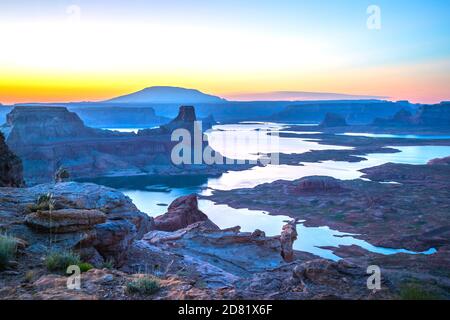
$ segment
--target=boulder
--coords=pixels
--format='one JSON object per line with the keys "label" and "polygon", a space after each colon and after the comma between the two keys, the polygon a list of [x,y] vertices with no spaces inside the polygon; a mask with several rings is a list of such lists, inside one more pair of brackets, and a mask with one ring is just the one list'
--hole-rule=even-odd
{"label": "boulder", "polygon": [[294,259],[294,255],[293,244],[295,240],[296,240],[298,235],[296,229],[295,222],[291,223],[289,223],[283,226],[280,238],[281,248],[281,255],[286,262],[292,262]]}
{"label": "boulder", "polygon": [[194,223],[203,221],[207,222],[211,229],[220,229],[215,224],[208,219],[207,215],[198,209],[197,195],[192,194],[192,195],[185,196],[178,198],[171,203],[166,213],[155,218],[154,221],[156,230],[169,231],[175,231],[186,227]]}
{"label": "boulder", "polygon": [[49,232],[62,233],[68,233],[92,229],[95,225],[106,222],[106,215],[102,212],[98,210],[80,209],[59,209],[61,210],[45,211],[39,211],[26,216],[25,221],[29,226],[38,230]]}
{"label": "boulder", "polygon": [[321,176],[309,176],[311,177],[306,177],[299,180],[295,182],[295,186],[294,190],[301,193],[304,192],[333,192],[340,191],[343,189],[339,181],[340,180],[335,179],[331,177]]}
{"label": "boulder", "polygon": [[303,263],[294,267],[293,272],[293,278],[311,282],[315,284],[333,286],[345,285],[349,278],[363,282],[364,284],[367,277],[367,274],[364,268],[343,260],[336,262],[324,259],[315,259]]}
{"label": "boulder", "polygon": [[[117,267],[123,265],[129,249],[137,234],[136,226],[124,219],[118,219],[116,220],[111,220],[95,226],[96,236],[90,244],[98,251],[105,261],[112,260]],[[87,244],[85,242],[80,244]]]}

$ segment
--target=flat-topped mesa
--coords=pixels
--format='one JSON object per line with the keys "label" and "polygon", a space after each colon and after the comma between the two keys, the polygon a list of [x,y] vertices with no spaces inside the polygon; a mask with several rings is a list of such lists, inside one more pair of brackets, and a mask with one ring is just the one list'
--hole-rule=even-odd
{"label": "flat-topped mesa", "polygon": [[13,153],[10,150],[6,144],[3,134],[0,131],[0,187],[20,187],[24,185],[23,176],[23,169],[21,160]]}
{"label": "flat-topped mesa", "polygon": [[27,106],[17,106],[7,115],[5,129],[9,133],[7,138],[8,144],[23,143],[41,143],[47,141],[58,140],[72,138],[85,138],[104,134],[102,131],[86,127],[76,113],[69,112],[67,108],[63,107]]}
{"label": "flat-topped mesa", "polygon": [[[196,113],[193,107],[181,107],[179,116],[168,124],[159,128],[140,130],[137,134],[130,132],[120,132],[91,128],[85,125],[78,115],[63,107],[24,106],[17,107],[8,114],[7,123],[0,128],[7,135],[6,142],[9,147],[23,162],[25,182],[30,185],[52,181],[61,179],[68,176],[74,179],[104,176],[124,176],[142,174],[189,174],[207,170],[209,174],[221,173],[230,169],[225,166],[179,166],[171,161],[171,151],[178,142],[171,140],[171,133],[178,128],[188,129],[191,133],[195,126]],[[61,167],[67,171],[63,176],[58,174]],[[203,146],[208,143],[202,140]],[[202,132],[198,130],[193,132]]]}

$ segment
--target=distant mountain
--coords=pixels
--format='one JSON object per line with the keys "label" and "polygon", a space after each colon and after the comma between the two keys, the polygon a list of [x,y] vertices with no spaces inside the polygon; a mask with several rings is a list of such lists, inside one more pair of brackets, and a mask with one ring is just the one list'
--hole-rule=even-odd
{"label": "distant mountain", "polygon": [[217,103],[226,102],[226,100],[219,97],[203,93],[198,90],[167,86],[154,86],[143,89],[137,92],[111,99],[103,102],[114,103],[171,103],[184,104],[207,103]]}
{"label": "distant mountain", "polygon": [[318,92],[289,91],[288,91],[276,91],[274,92],[246,93],[231,95],[226,96],[230,99],[234,101],[308,101],[315,100],[313,101],[336,100],[353,100],[382,99],[386,99],[389,97],[381,96],[357,95],[336,93]]}

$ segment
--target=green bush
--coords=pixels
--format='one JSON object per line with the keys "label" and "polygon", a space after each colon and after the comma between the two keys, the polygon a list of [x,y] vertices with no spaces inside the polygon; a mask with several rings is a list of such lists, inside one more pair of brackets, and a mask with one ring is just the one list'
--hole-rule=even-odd
{"label": "green bush", "polygon": [[70,251],[55,251],[48,254],[45,259],[45,265],[49,271],[60,271],[65,272],[70,265],[80,265],[81,261],[79,255]]}
{"label": "green bush", "polygon": [[17,244],[16,240],[12,237],[5,234],[5,235],[0,234],[0,270],[6,268],[8,264],[8,262],[14,258],[17,250]]}
{"label": "green bush", "polygon": [[90,263],[82,262],[78,264],[79,267],[81,272],[86,272],[94,268]]}
{"label": "green bush", "polygon": [[150,295],[155,293],[160,290],[160,283],[159,279],[152,277],[143,277],[145,278],[140,278],[132,281],[127,284],[127,291],[132,294],[135,293],[143,295]]}

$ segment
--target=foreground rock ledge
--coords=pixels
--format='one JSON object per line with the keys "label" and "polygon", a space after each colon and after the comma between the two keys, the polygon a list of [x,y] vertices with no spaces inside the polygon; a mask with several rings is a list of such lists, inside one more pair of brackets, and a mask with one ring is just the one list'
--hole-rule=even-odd
{"label": "foreground rock ledge", "polygon": [[[149,231],[153,229],[153,219],[138,210],[131,200],[120,192],[113,189],[93,184],[69,182],[63,183],[38,185],[31,188],[0,188],[0,228],[7,232],[27,241],[31,246],[27,249],[32,252],[43,253],[49,250],[66,250],[71,249],[79,251],[84,259],[98,265],[105,261],[112,260],[119,266],[124,263],[126,251],[134,240],[139,238]],[[51,210],[36,207],[36,202],[39,196],[51,194],[55,209]],[[49,242],[50,234],[53,241]]]}

